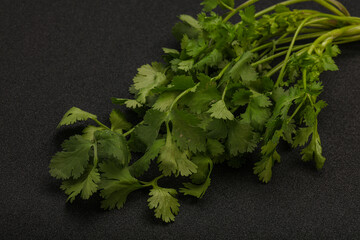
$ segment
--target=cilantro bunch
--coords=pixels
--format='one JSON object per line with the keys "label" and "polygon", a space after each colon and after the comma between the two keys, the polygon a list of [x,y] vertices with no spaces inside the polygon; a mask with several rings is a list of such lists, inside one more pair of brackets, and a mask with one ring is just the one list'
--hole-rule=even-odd
{"label": "cilantro bunch", "polygon": [[[98,192],[103,199],[101,205],[105,209],[122,208],[130,192],[145,188],[149,189],[148,207],[155,211],[155,216],[166,222],[173,221],[179,210],[178,193],[201,198],[210,185],[213,167],[217,164],[226,162],[230,167],[240,167],[244,162],[244,155],[260,147],[262,157],[254,165],[254,172],[262,182],[268,183],[272,176],[272,168],[281,158],[276,149],[280,141],[285,141],[295,148],[301,147],[302,161],[313,161],[319,170],[325,163],[317,123],[317,116],[327,104],[318,98],[323,89],[320,73],[338,70],[333,58],[341,52],[336,45],[360,40],[360,18],[352,17],[343,5],[335,0],[312,0],[331,12],[330,14],[308,9],[290,10],[287,6],[307,0],[288,0],[257,12],[253,4],[258,0],[249,0],[236,7],[233,0],[206,0],[201,3],[205,8],[196,18],[186,15],[179,16],[181,21],[174,26],[173,33],[180,42],[179,49],[164,48],[163,63],[155,62],[140,67],[130,89],[134,99],[112,98],[114,104],[124,105],[138,114],[140,121],[135,125],[129,122],[120,110],[113,110],[110,115],[111,126],[105,126],[92,114],[75,107],[71,108],[59,123],[59,127],[90,119],[97,125],[88,125],[81,135],[74,135],[62,144],[63,151],[57,153],[50,161],[50,175],[63,181],[61,187],[68,196],[70,202],[79,197],[86,199]],[[180,189],[162,187],[157,181],[164,177],[180,177],[189,177]],[[160,175],[151,181],[142,181],[142,175],[149,169],[151,161],[156,161]],[[228,12],[222,16],[212,10],[220,6]],[[239,15],[242,21],[235,23],[228,22],[234,15]],[[141,158],[131,160],[132,153],[140,153]]]}

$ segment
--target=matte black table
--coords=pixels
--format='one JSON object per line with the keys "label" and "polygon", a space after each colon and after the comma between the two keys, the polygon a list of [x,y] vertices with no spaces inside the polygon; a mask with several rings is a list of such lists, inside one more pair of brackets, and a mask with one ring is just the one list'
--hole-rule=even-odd
{"label": "matte black table", "polygon": [[[180,197],[181,208],[174,224],[164,224],[153,217],[153,211],[147,208],[147,191],[139,191],[131,194],[123,210],[103,211],[100,207],[98,198],[66,204],[66,195],[59,189],[60,183],[48,174],[49,161],[64,139],[81,130],[81,126],[56,130],[56,126],[64,113],[74,105],[95,114],[105,123],[113,106],[109,97],[130,97],[128,89],[137,68],[143,64],[159,60],[162,53],[161,47],[176,47],[177,43],[171,32],[171,28],[177,21],[177,16],[183,13],[195,16],[201,9],[200,0],[110,0],[106,1],[42,0],[24,1],[1,0],[0,5],[0,145],[1,152],[0,173],[0,239],[356,239],[360,238],[360,104],[360,42],[341,46],[342,54],[335,59],[341,71],[324,73],[321,77],[326,89],[321,96],[329,105],[319,116],[319,131],[327,160],[323,171],[316,171],[312,165],[303,163],[298,150],[292,150],[285,145],[281,147],[282,163],[275,165],[272,181],[267,185],[261,184],[253,173],[251,163],[240,169],[232,169],[226,166],[216,166],[212,178],[212,185],[201,201],[190,197]],[[354,16],[360,16],[360,1],[342,0]],[[262,0],[257,6],[261,8],[278,1]]]}

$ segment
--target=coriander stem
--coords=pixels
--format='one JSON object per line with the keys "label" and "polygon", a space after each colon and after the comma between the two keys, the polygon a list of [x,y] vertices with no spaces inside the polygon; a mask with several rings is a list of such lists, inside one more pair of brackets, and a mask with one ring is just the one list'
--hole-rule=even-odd
{"label": "coriander stem", "polygon": [[[255,14],[255,18],[257,18],[263,15],[275,10],[276,6],[281,5],[287,6],[290,5],[303,2],[312,1],[316,2],[321,5],[328,9],[336,14],[345,15],[342,12],[335,8],[333,6],[322,0],[287,0],[289,1],[285,1],[267,8]],[[330,0],[326,0],[328,1]]]}
{"label": "coriander stem", "polygon": [[200,83],[198,83],[193,87],[189,88],[185,90],[175,98],[175,99],[172,103],[170,107],[169,112],[171,111],[180,98],[181,98],[188,93],[195,90]]}
{"label": "coriander stem", "polygon": [[[268,77],[270,77],[282,68],[282,67],[285,63],[285,61],[283,61],[277,65],[270,70],[265,76]],[[308,47],[306,47],[295,53],[296,55],[300,55],[307,51]]]}
{"label": "coriander stem", "polygon": [[303,74],[302,79],[303,77],[303,85],[305,91],[307,88],[307,71],[305,68],[302,73]]}
{"label": "coriander stem", "polygon": [[308,98],[313,108],[315,108],[313,101],[311,98],[312,97],[308,94],[305,95],[308,97]]}
{"label": "coriander stem", "polygon": [[334,40],[334,44],[341,44],[348,43],[356,41],[359,41],[360,39],[360,35],[358,36],[352,36],[343,38],[339,37],[335,42]]}
{"label": "coriander stem", "polygon": [[[271,60],[286,54],[289,51],[287,50],[280,52],[276,54],[272,55],[271,56],[260,60],[256,62],[251,64],[251,66],[255,67],[256,66],[260,64],[264,63]],[[311,43],[307,44],[301,45],[294,47],[293,47],[292,51],[300,50],[301,49],[310,45]]]}
{"label": "coriander stem", "polygon": [[350,16],[350,14],[346,7],[341,3],[336,0],[328,0],[326,1],[331,3],[331,4],[336,6],[339,10],[343,12],[345,16]]}
{"label": "coriander stem", "polygon": [[307,98],[305,95],[302,101],[290,117],[290,118],[287,119],[287,122],[290,123],[290,122],[296,115],[301,108]]}
{"label": "coriander stem", "polygon": [[143,187],[150,187],[150,186],[154,187],[158,187],[157,181],[165,176],[163,175],[161,175],[148,182],[144,181],[139,181],[142,185],[143,183]]}
{"label": "coriander stem", "polygon": [[112,130],[110,128],[105,125],[95,118],[90,118],[93,120],[99,125],[107,129],[108,130]]}
{"label": "coriander stem", "polygon": [[[304,40],[314,38],[316,38],[328,32],[329,31],[322,31],[320,32],[311,33],[307,34],[299,35],[297,38],[297,40]],[[274,44],[272,43],[266,43],[268,44],[264,44],[251,50],[251,52],[256,52],[267,48],[272,46]],[[284,44],[292,41],[293,37],[288,37],[290,38],[285,38],[278,42],[280,43],[277,44]],[[286,48],[287,49],[288,49],[287,45]]]}
{"label": "coriander stem", "polygon": [[135,126],[129,130],[125,133],[122,135],[125,137],[132,133],[138,125],[145,123],[144,122],[144,120],[140,122]]}
{"label": "coriander stem", "polygon": [[215,81],[220,79],[223,75],[227,69],[228,69],[231,64],[231,62],[227,64],[216,77],[211,78],[210,82],[211,81],[214,81],[215,79]]}
{"label": "coriander stem", "polygon": [[265,9],[256,13],[255,16],[255,18],[257,18],[274,10],[275,10],[276,6],[280,5],[284,5],[285,6],[294,4],[302,2],[310,1],[312,0],[287,0],[289,1],[285,1],[278,4],[272,5],[272,6]]}
{"label": "coriander stem", "polygon": [[95,168],[97,166],[98,162],[98,156],[97,145],[97,141],[95,138],[93,146],[94,150],[94,161],[93,163]]}
{"label": "coriander stem", "polygon": [[292,49],[295,43],[296,39],[298,35],[301,30],[310,19],[318,16],[319,15],[314,15],[309,17],[308,17],[302,21],[300,25],[298,27],[294,35],[288,50],[284,61],[284,64],[281,69],[277,80],[274,87],[276,88],[282,81],[285,73],[285,68],[290,57],[290,55],[292,51]]}
{"label": "coriander stem", "polygon": [[222,100],[224,101],[228,86],[229,82],[228,80],[224,90],[222,94]]}
{"label": "coriander stem", "polygon": [[332,5],[327,2],[328,1],[320,0],[316,0],[314,1],[323,6],[332,12],[340,16],[344,16],[345,14],[341,11]]}
{"label": "coriander stem", "polygon": [[318,44],[323,41],[330,37],[330,38],[334,39],[345,35],[356,35],[360,33],[360,25],[351,25],[341,28],[335,29],[331,31],[324,34],[316,39],[310,47],[308,51],[309,54],[311,54],[315,49]]}
{"label": "coriander stem", "polygon": [[224,23],[226,22],[237,13],[241,10],[255,3],[260,0],[249,0],[239,6],[231,12],[225,17],[223,21]]}
{"label": "coriander stem", "polygon": [[235,11],[236,10],[225,3],[221,0],[218,0],[218,2],[226,8],[231,11]]}

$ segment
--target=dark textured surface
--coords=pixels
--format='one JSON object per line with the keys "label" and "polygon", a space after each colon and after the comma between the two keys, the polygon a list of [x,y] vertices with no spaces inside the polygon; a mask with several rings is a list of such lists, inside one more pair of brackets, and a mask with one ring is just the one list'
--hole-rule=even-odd
{"label": "dark textured surface", "polygon": [[[113,107],[110,101],[111,96],[129,96],[127,90],[138,66],[161,58],[161,47],[175,47],[176,43],[170,32],[179,15],[183,13],[194,15],[200,11],[199,0],[118,0],[100,1],[66,0],[0,1],[0,138],[1,159],[0,166],[0,239],[213,239],[358,239],[360,235],[359,209],[360,195],[360,136],[360,42],[340,47],[344,53],[336,59],[341,71],[322,74],[326,91],[320,96],[330,104],[319,116],[319,130],[327,162],[323,170],[318,173],[311,164],[301,162],[299,153],[284,146],[281,150],[283,162],[275,166],[272,181],[266,185],[259,183],[249,164],[238,171],[224,166],[217,166],[214,171],[212,185],[202,200],[196,200],[186,197],[180,197],[181,207],[175,223],[166,225],[155,219],[147,206],[147,191],[133,193],[122,210],[104,211],[99,208],[99,199],[93,198],[88,201],[77,201],[73,204],[65,204],[66,196],[59,189],[59,182],[48,175],[48,164],[51,157],[59,148],[61,141],[80,129],[69,128],[54,130],[64,112],[74,105],[97,115],[104,122]],[[345,4],[353,15],[360,16],[360,1],[345,0]],[[265,1],[269,4],[277,1]]]}

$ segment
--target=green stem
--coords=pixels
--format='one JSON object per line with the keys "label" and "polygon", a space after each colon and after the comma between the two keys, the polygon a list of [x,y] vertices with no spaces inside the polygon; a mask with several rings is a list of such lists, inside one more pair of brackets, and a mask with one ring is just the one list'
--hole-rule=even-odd
{"label": "green stem", "polygon": [[303,85],[305,91],[307,88],[307,71],[305,68],[302,73],[303,81]]}
{"label": "green stem", "polygon": [[334,40],[334,44],[342,44],[358,41],[360,41],[360,35],[356,36],[354,36],[342,38],[340,36],[335,42]]}
{"label": "green stem", "polygon": [[343,13],[329,4],[325,1],[321,0],[288,0],[274,5],[256,13],[255,16],[257,18],[272,11],[274,11],[277,5],[282,5],[286,6],[291,5],[298,3],[310,1],[314,1],[328,9],[336,14],[344,15]]}
{"label": "green stem", "polygon": [[360,25],[351,25],[345,27],[333,30],[317,38],[310,47],[308,51],[309,55],[310,54],[313,52],[317,45],[318,45],[323,41],[328,39],[329,38],[333,39],[337,38],[341,36],[345,36],[349,35],[351,36],[360,34]]}
{"label": "green stem", "polygon": [[306,96],[305,96],[302,101],[299,105],[295,110],[291,116],[289,116],[291,117],[287,119],[287,122],[290,123],[290,122],[296,115],[301,108],[307,98]]}
{"label": "green stem", "polygon": [[185,90],[175,98],[175,99],[172,103],[170,107],[169,112],[171,111],[180,98],[181,98],[190,92],[195,90],[200,83],[197,83],[194,87],[190,88],[189,88]]}
{"label": "green stem", "polygon": [[[297,40],[304,40],[309,39],[316,38],[328,32],[329,31],[323,31],[319,32],[300,35],[298,36]],[[271,41],[270,43],[264,44],[255,48],[252,49],[251,52],[256,52],[265,49],[269,47],[272,47],[273,43]],[[285,38],[278,42],[279,45],[287,43],[292,41],[293,37],[288,37],[290,38]],[[283,47],[287,49],[288,49],[287,45],[286,47]]]}
{"label": "green stem", "polygon": [[96,167],[98,163],[98,155],[97,146],[97,142],[96,138],[93,145],[94,151],[94,160],[93,164],[94,162],[94,167]]}
{"label": "green stem", "polygon": [[103,127],[108,130],[112,130],[110,128],[105,125],[95,118],[92,118],[92,120],[94,120],[98,125]]}
{"label": "green stem", "polygon": [[326,0],[329,2],[333,5],[335,5],[339,10],[343,12],[345,16],[350,16],[350,14],[346,7],[341,3],[336,0]]}
{"label": "green stem", "polygon": [[[302,48],[301,49],[309,46],[313,43],[306,43],[308,44],[299,45],[295,46],[294,49],[300,47],[298,48]],[[284,47],[277,48],[277,51],[286,50],[288,50],[288,46],[284,46]]]}
{"label": "green stem", "polygon": [[224,23],[226,22],[237,13],[241,10],[255,3],[260,0],[249,0],[239,6],[231,12],[225,17],[223,21]]}
{"label": "green stem", "polygon": [[312,98],[311,100],[311,96],[308,94],[305,95],[308,97],[308,98],[313,108],[315,109],[315,108]]}
{"label": "green stem", "polygon": [[280,70],[282,66],[284,63],[285,62],[282,62],[280,63],[274,67],[264,76],[269,77],[270,77]]}
{"label": "green stem", "polygon": [[229,82],[228,80],[224,90],[222,94],[222,100],[224,101],[228,86]]}
{"label": "green stem", "polygon": [[227,64],[216,77],[211,78],[211,81],[216,81],[220,79],[221,79],[221,78],[229,67],[230,67],[231,63],[231,62]]}
{"label": "green stem", "polygon": [[132,133],[138,125],[140,125],[144,123],[144,120],[142,121],[132,128],[122,135],[125,137]]}
{"label": "green stem", "polygon": [[218,0],[219,3],[226,8],[231,11],[235,11],[236,10],[225,3],[221,0]]}
{"label": "green stem", "polygon": [[149,187],[151,186],[155,188],[156,187],[158,187],[157,181],[165,176],[161,175],[148,182],[144,181],[140,181],[140,182],[143,186],[144,187]]}
{"label": "green stem", "polygon": [[330,4],[326,1],[322,0],[316,0],[314,1],[323,6],[332,12],[340,16],[345,16],[345,14],[341,11],[337,9],[337,8]]}
{"label": "green stem", "polygon": [[300,25],[298,27],[294,35],[288,50],[284,61],[284,64],[281,69],[277,80],[274,87],[276,88],[282,81],[285,73],[285,69],[291,53],[297,37],[299,33],[301,30],[310,19],[318,16],[319,15],[314,15],[309,17],[308,17],[302,21]]}
{"label": "green stem", "polygon": [[[270,70],[265,76],[268,77],[270,77],[282,68],[282,67],[285,63],[285,61],[283,61],[277,65]],[[308,48],[306,47],[295,53],[297,56],[302,54],[307,51]]]}
{"label": "green stem", "polygon": [[[266,58],[260,60],[256,62],[251,64],[251,66],[255,67],[260,64],[264,63],[281,56],[286,54],[289,51],[287,50],[280,52],[276,54],[270,56]],[[292,51],[296,51],[304,48],[305,47],[311,46],[310,45],[311,43],[307,44],[306,44],[293,47]],[[287,46],[286,48],[288,48]]]}
{"label": "green stem", "polygon": [[286,6],[298,3],[309,1],[312,1],[310,0],[287,0],[289,1],[285,1],[278,4],[272,5],[272,6],[265,9],[256,13],[255,16],[255,18],[257,18],[270,12],[275,10],[276,6],[281,5],[279,4]]}

